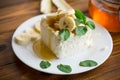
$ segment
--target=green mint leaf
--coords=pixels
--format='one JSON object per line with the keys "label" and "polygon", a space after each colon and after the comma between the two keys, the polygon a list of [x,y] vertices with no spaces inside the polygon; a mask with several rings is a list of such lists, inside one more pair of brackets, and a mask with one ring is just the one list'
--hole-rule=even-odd
{"label": "green mint leaf", "polygon": [[86,18],[84,14],[79,10],[75,10],[75,16],[79,19],[84,23],[86,22]]}
{"label": "green mint leaf", "polygon": [[62,40],[65,41],[70,37],[70,33],[68,29],[62,29],[61,31],[60,29],[59,35]]}
{"label": "green mint leaf", "polygon": [[86,34],[87,30],[87,28],[83,26],[78,26],[78,28],[77,26],[75,30],[76,34],[76,35],[81,36]]}
{"label": "green mint leaf", "polygon": [[96,66],[98,63],[92,60],[87,60],[80,62],[79,65],[85,67],[89,67]]}
{"label": "green mint leaf", "polygon": [[72,68],[68,65],[59,64],[58,66],[57,64],[57,68],[61,71],[66,73],[70,73],[72,70]]}
{"label": "green mint leaf", "polygon": [[82,23],[83,21],[77,18],[75,19],[74,19],[76,23]]}
{"label": "green mint leaf", "polygon": [[41,61],[40,63],[40,67],[43,69],[45,69],[51,66],[51,65],[52,64],[47,61]]}
{"label": "green mint leaf", "polygon": [[87,21],[86,23],[92,30],[95,29],[95,24],[91,21]]}

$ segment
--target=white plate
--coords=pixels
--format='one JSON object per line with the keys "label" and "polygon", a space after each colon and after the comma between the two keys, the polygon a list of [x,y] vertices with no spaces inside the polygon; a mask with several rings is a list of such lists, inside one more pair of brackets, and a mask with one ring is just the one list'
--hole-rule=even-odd
{"label": "white plate", "polygon": [[[30,45],[26,46],[21,46],[15,43],[14,38],[17,34],[21,33],[26,27],[33,27],[35,22],[39,21],[41,18],[47,16],[45,15],[39,15],[37,16],[32,18],[26,21],[18,27],[14,33],[12,40],[12,47],[14,51],[16,56],[24,63],[30,67],[39,71],[40,71],[53,74],[59,74],[63,75],[74,74],[85,72],[93,69],[99,66],[103,63],[104,63],[106,59],[110,56],[113,46],[112,38],[111,37],[108,31],[96,23],[95,22],[96,28],[93,34],[95,34],[92,36],[96,36],[94,38],[93,46],[85,51],[80,53],[79,54],[79,55],[74,56],[63,59],[59,59],[51,61],[50,61],[52,65],[49,68],[45,69],[41,69],[39,65],[42,60],[42,59],[37,56],[34,52],[32,48],[32,42]],[[80,67],[79,64],[80,61],[84,61],[82,60],[95,60],[98,64],[97,66],[93,67]],[[65,73],[58,70],[56,66],[59,64],[67,64],[71,66],[72,68],[72,72],[70,73]],[[88,19],[90,20],[89,17]]]}

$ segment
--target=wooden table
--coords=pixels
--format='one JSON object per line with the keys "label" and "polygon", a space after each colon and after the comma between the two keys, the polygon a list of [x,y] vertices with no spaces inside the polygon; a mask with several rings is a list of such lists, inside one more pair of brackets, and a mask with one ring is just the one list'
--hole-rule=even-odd
{"label": "wooden table", "polygon": [[[120,33],[110,33],[113,39],[114,47],[111,55],[104,64],[93,70],[83,73],[79,74],[62,76],[63,75],[54,75],[45,73],[38,71],[35,70],[22,63],[15,55],[11,47],[11,38],[13,34],[13,33],[19,25],[28,19],[32,17],[40,14],[39,10],[39,6],[40,2],[39,0],[0,0],[0,80],[120,80]],[[87,16],[88,14],[87,7],[88,1],[89,0],[67,0],[72,7],[76,9],[81,9]],[[56,7],[53,7],[53,11],[56,11]]]}

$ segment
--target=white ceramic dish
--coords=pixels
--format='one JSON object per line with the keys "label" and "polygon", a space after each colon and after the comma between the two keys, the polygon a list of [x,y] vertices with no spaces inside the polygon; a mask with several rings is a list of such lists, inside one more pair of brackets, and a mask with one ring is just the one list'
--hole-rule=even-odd
{"label": "white ceramic dish", "polygon": [[[58,74],[62,75],[75,74],[85,72],[93,69],[99,66],[106,61],[106,60],[110,55],[112,51],[113,45],[112,39],[108,31],[96,23],[95,22],[96,28],[93,34],[94,40],[92,47],[80,53],[77,53],[80,55],[77,55],[65,58],[66,59],[58,59],[51,61],[50,61],[52,65],[49,68],[45,69],[41,69],[39,65],[40,63],[43,59],[39,58],[34,52],[32,48],[32,43],[26,46],[22,46],[15,43],[14,38],[17,34],[21,33],[26,27],[33,27],[35,22],[39,21],[41,18],[47,16],[45,15],[39,15],[37,16],[32,18],[26,21],[17,28],[13,35],[12,40],[12,47],[14,51],[16,56],[24,63],[30,67],[39,71],[40,71],[53,74]],[[79,62],[84,60],[95,60],[98,64],[97,66],[93,67],[83,67],[79,66]],[[66,64],[71,66],[72,68],[72,72],[70,73],[65,73],[58,70],[56,66],[59,64]],[[90,20],[89,17],[88,19]]]}

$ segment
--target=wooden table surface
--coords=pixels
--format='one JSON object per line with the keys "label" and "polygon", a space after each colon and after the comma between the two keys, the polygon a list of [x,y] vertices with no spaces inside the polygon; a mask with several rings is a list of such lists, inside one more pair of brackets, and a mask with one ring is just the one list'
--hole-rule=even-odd
{"label": "wooden table surface", "polygon": [[[32,17],[40,14],[39,10],[39,6],[40,2],[39,0],[0,0],[0,80],[120,80],[120,33],[110,33],[113,39],[113,43],[114,45],[113,50],[111,55],[104,64],[95,69],[84,73],[72,75],[67,75],[61,76],[63,75],[57,75],[49,74],[34,70],[23,63],[16,57],[12,49],[11,44],[11,40],[13,33],[19,25],[28,19]],[[70,5],[74,8],[77,9],[81,9],[87,16],[88,14],[87,8],[88,0],[67,0]],[[53,7],[53,11],[56,11],[56,7]]]}

